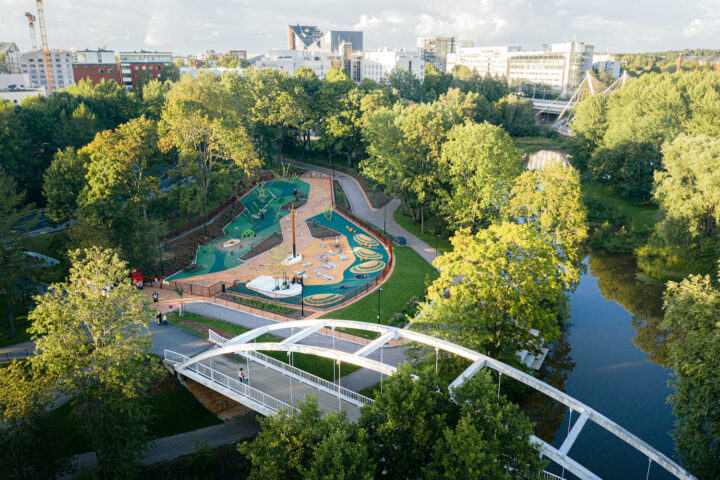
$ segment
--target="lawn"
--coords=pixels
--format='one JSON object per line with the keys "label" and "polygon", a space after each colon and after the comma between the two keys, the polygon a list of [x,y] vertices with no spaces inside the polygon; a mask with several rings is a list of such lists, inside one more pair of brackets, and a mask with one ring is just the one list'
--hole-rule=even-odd
{"label": "lawn", "polygon": [[584,199],[593,201],[597,203],[603,204],[610,208],[616,209],[621,213],[641,224],[653,228],[656,222],[656,217],[658,209],[657,205],[649,203],[639,204],[622,198],[611,192],[603,186],[589,183],[582,183],[582,192]]}
{"label": "lawn", "polygon": [[564,150],[568,150],[571,139],[564,137],[557,136],[555,137],[517,137],[513,138],[516,145],[519,150],[524,153],[534,153],[541,150],[550,148]]}
{"label": "lawn", "polygon": [[429,232],[427,223],[425,233],[421,233],[420,224],[415,222],[412,218],[403,214],[399,208],[393,214],[394,220],[403,228],[420,239],[425,242],[434,249],[437,244],[437,249],[441,254],[452,250],[452,246],[449,240],[442,236],[439,238]]}
{"label": "lawn", "polygon": [[[203,324],[211,328],[224,331],[236,335],[240,335],[250,330],[250,329],[231,323],[206,317],[193,313],[186,312],[181,318],[176,315],[170,315],[167,320],[173,324],[204,338],[208,338],[203,333],[180,323],[181,319]],[[329,359],[311,355],[295,353],[293,359],[293,365],[300,369],[318,376],[327,380],[333,380],[334,376],[333,372],[334,368],[333,361]],[[285,363],[289,363],[287,353],[279,351],[263,351],[263,353]],[[257,338],[257,342],[280,342],[283,338],[270,334],[263,334]],[[353,365],[343,364],[341,367],[342,376],[354,371],[360,368]]]}
{"label": "lawn", "polygon": [[[383,293],[374,292],[343,308],[328,313],[321,318],[343,319],[377,323],[378,295],[380,295],[380,324],[388,324],[395,313],[402,311],[409,299],[413,296],[423,297],[427,281],[431,281],[437,278],[438,274],[422,257],[409,247],[393,247],[395,258],[395,266],[391,275],[382,285]],[[367,336],[373,332],[358,331],[352,333]]]}
{"label": "lawn", "polygon": [[[204,408],[186,388],[179,384],[175,384],[171,388],[149,396],[141,401],[151,407],[153,417],[148,427],[150,439],[155,439],[190,431],[222,423],[217,417]],[[71,400],[48,414],[47,420],[51,426],[50,430],[51,436],[56,438],[50,440],[60,448],[59,454],[64,457],[75,455],[90,451],[89,442],[79,427],[75,417],[76,401]]]}
{"label": "lawn", "polygon": [[0,346],[7,346],[12,345],[30,340],[31,334],[26,330],[30,327],[31,323],[28,319],[28,305],[19,305],[14,308],[15,322],[14,321],[15,335],[14,339],[10,337],[8,318],[5,302],[0,302]]}

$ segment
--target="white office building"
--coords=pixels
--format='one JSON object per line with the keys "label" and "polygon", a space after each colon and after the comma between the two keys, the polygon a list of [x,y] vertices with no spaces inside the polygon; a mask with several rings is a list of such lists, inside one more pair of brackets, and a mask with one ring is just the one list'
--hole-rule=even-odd
{"label": "white office building", "polygon": [[552,44],[551,48],[546,48],[536,51],[522,51],[508,52],[508,82],[526,83],[538,85],[546,85],[556,90],[560,90],[564,93],[580,84],[586,71],[592,69],[594,45],[580,42],[570,42],[566,43]]}
{"label": "white office building", "polygon": [[24,99],[28,97],[39,96],[45,95],[45,88],[33,84],[28,73],[23,74],[0,74],[0,98],[10,101],[14,105],[20,105]]}
{"label": "white office building", "polygon": [[592,67],[598,73],[602,71],[606,72],[615,79],[620,78],[621,72],[621,63],[619,60],[615,60],[614,56],[610,54],[593,54]]}
{"label": "white office building", "polygon": [[[67,50],[51,50],[50,55],[52,68],[53,84],[53,91],[65,88],[75,83],[72,65],[73,61],[73,56],[71,51]],[[42,50],[35,50],[23,53],[20,57],[20,65],[21,73],[28,74],[33,85],[44,87],[48,86],[46,74],[44,58]]]}
{"label": "white office building", "polygon": [[424,81],[424,67],[425,63],[422,59],[420,53],[416,51],[396,50],[389,50],[385,48],[381,50],[363,52],[362,63],[362,78],[368,78],[378,82],[382,80],[394,70],[398,68],[412,72],[419,79]]}
{"label": "white office building", "polygon": [[488,75],[508,78],[509,52],[521,50],[517,47],[513,47],[503,46],[501,47],[458,47],[457,52],[448,54],[447,59],[447,72],[451,72],[457,66],[464,66],[474,71],[483,76]]}
{"label": "white office building", "polygon": [[323,79],[330,69],[334,67],[339,68],[343,68],[341,55],[337,53],[303,50],[271,50],[252,65],[256,68],[269,68],[278,71],[283,71],[292,76],[296,70],[302,67],[307,67],[314,71],[318,78]]}

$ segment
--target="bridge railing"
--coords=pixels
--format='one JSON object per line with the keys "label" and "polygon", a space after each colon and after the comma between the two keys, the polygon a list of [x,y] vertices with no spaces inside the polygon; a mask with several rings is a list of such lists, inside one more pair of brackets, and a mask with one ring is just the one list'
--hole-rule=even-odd
{"label": "bridge railing", "polygon": [[[199,362],[189,365],[188,369],[210,380],[215,383],[264,406],[274,411],[281,409],[295,409],[292,406],[259,390],[254,388]],[[189,359],[187,356],[166,349],[164,352],[165,359],[174,364],[179,364]]]}
{"label": "bridge railing", "polygon": [[[352,400],[359,405],[370,405],[374,403],[372,399],[322,378],[257,351],[249,351],[245,352],[236,352],[239,356],[248,357],[269,368],[280,371],[285,374],[291,375],[298,379],[307,383],[313,383],[325,390],[336,395],[338,394]],[[209,339],[220,346],[229,340],[209,329]]]}

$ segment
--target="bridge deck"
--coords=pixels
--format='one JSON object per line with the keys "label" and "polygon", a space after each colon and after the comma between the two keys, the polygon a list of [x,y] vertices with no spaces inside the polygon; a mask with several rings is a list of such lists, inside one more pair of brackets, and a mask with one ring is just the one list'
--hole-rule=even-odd
{"label": "bridge deck", "polygon": [[[199,363],[237,380],[239,368],[244,368],[248,372],[249,386],[261,391],[272,397],[289,405],[297,406],[300,402],[305,400],[306,395],[313,395],[317,397],[320,410],[326,413],[337,411],[344,408],[350,420],[355,422],[359,417],[359,407],[355,404],[349,402],[342,398],[338,402],[338,397],[319,388],[308,382],[303,382],[263,365],[258,362],[236,354],[227,354],[210,358]],[[291,397],[291,383],[292,385],[292,400]]]}

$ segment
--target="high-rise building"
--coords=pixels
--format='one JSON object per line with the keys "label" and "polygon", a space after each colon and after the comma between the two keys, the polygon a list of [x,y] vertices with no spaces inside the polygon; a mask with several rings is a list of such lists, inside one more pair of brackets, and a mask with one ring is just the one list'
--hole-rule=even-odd
{"label": "high-rise building", "polygon": [[288,25],[288,50],[304,50],[308,49],[318,41],[323,35],[319,28],[315,26]]}
{"label": "high-rise building", "polygon": [[14,42],[0,42],[0,55],[5,55],[5,61],[10,73],[13,74],[21,73],[20,62],[20,57],[21,53],[19,49]]}
{"label": "high-rise building", "polygon": [[172,62],[172,52],[152,52],[141,50],[142,51],[124,52],[119,52],[119,60],[121,71],[123,85],[129,90],[137,87],[139,78],[143,75],[153,78],[159,78],[162,67]]}
{"label": "high-rise building", "polygon": [[[65,88],[75,83],[74,78],[72,64],[72,52],[68,50],[50,50],[50,56],[52,68],[53,84],[53,91]],[[35,85],[47,88],[48,84],[45,68],[45,62],[42,50],[34,50],[20,54],[20,65],[21,73],[27,73],[30,77],[30,81]]]}
{"label": "high-rise building", "polygon": [[564,93],[580,84],[586,71],[592,69],[594,45],[580,42],[573,41],[568,43],[552,44],[551,48],[537,51],[523,51],[509,52],[508,80],[547,86],[560,90]]}
{"label": "high-rise building", "polygon": [[427,37],[419,37],[417,40],[417,47],[422,57],[425,62],[433,64],[436,68],[442,72],[446,71],[447,56],[455,51],[455,41],[454,37],[446,36],[429,36]]}
{"label": "high-rise building", "polygon": [[363,31],[347,31],[331,30],[324,34],[311,48],[312,50],[316,50],[341,53],[340,48],[342,44],[350,45],[350,46],[354,52],[361,52],[363,49]]}
{"label": "high-rise building", "polygon": [[103,81],[117,83],[122,85],[122,78],[120,72],[120,68],[116,60],[116,56],[114,51],[101,49],[99,50],[78,50],[73,55],[73,73],[75,81],[78,82],[82,79],[89,79],[95,86]]}

